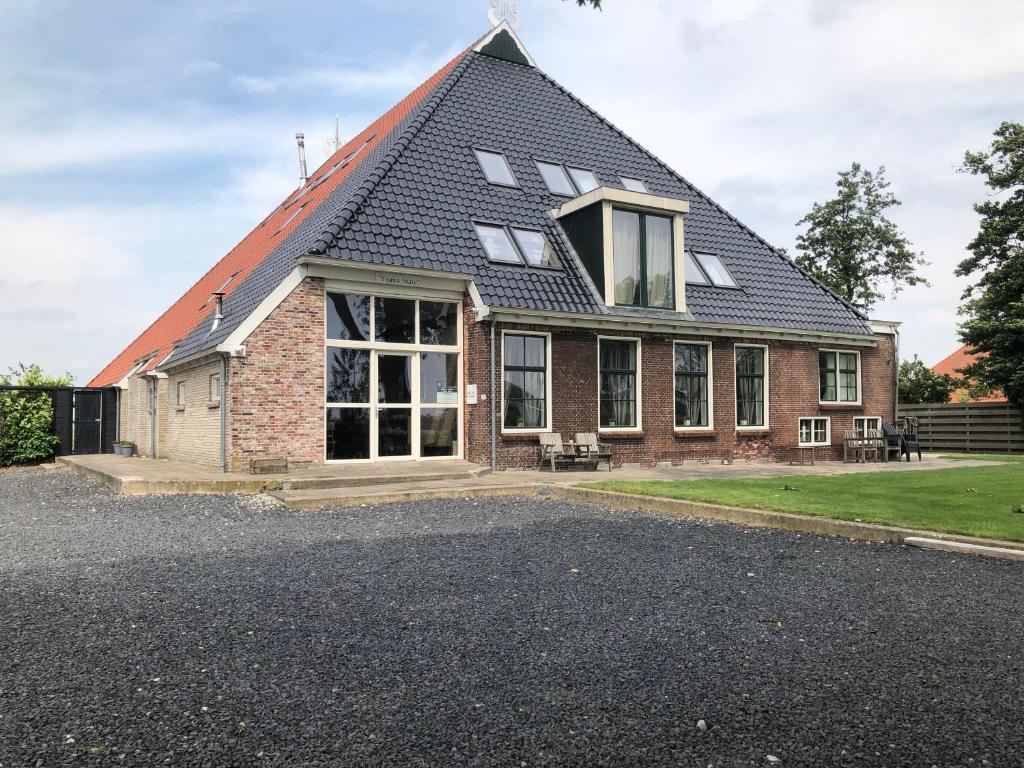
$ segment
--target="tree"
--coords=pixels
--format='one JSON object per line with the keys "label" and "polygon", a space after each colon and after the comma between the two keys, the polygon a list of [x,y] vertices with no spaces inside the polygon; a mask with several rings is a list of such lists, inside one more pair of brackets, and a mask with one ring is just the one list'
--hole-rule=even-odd
{"label": "tree", "polygon": [[898,375],[898,395],[900,404],[939,403],[948,402],[951,394],[958,386],[957,380],[948,374],[939,374],[931,370],[915,355],[912,360],[903,360],[900,364]]}
{"label": "tree", "polygon": [[601,0],[576,0],[578,6],[582,7],[588,5],[590,5],[597,10],[601,10]]}
{"label": "tree", "polygon": [[959,327],[960,338],[980,355],[964,372],[980,386],[992,390],[1001,389],[1010,401],[1024,409],[1024,124],[1005,121],[994,132],[994,139],[988,151],[966,152],[962,172],[984,177],[993,197],[972,207],[981,217],[978,234],[967,248],[972,253],[957,266],[956,275],[963,277],[977,276],[977,282],[966,288],[960,310],[962,321]]}
{"label": "tree", "polygon": [[883,165],[873,174],[854,161],[849,170],[839,172],[836,184],[838,192],[836,197],[824,203],[814,203],[811,211],[796,224],[808,227],[796,240],[797,250],[801,252],[794,261],[850,304],[867,312],[883,296],[883,281],[891,281],[894,295],[904,286],[929,285],[916,271],[927,263],[920,254],[913,252],[911,243],[884,214],[887,209],[903,204],[890,192]]}
{"label": "tree", "polygon": [[[0,391],[0,466],[38,462],[50,458],[59,440],[52,432],[53,413],[52,399],[46,392]],[[0,386],[55,387],[69,386],[72,381],[70,374],[57,377],[45,375],[38,365],[26,366],[21,363],[17,369],[10,369],[10,374],[0,374]]]}

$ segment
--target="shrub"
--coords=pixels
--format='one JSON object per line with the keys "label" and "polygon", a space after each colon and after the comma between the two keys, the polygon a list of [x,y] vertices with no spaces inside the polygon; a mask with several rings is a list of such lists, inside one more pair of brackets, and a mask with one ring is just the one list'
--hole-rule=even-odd
{"label": "shrub", "polygon": [[[51,396],[46,392],[0,391],[0,466],[39,462],[50,458],[59,440],[52,432],[53,410]],[[0,376],[0,385],[10,385],[32,387],[48,387],[69,386],[72,378],[67,375],[59,377],[45,375],[38,365],[26,366],[20,365],[18,369],[11,369],[10,374]]]}

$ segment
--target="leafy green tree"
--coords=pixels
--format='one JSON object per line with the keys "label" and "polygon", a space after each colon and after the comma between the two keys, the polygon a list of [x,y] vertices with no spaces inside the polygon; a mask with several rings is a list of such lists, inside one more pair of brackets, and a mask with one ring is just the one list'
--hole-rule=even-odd
{"label": "leafy green tree", "polygon": [[[51,397],[45,392],[0,391],[0,466],[38,462],[51,458],[59,439],[52,433],[53,410]],[[0,385],[6,386],[41,387],[55,387],[70,386],[72,380],[70,375],[58,376],[47,376],[38,365],[27,366],[20,364],[17,369],[10,369],[10,374],[0,374]]]}
{"label": "leafy green tree", "polygon": [[601,0],[576,0],[578,6],[582,7],[588,5],[588,4],[594,8],[600,10],[601,8]]}
{"label": "leafy green tree", "polygon": [[982,355],[964,371],[980,387],[992,390],[1001,389],[1010,401],[1024,409],[1024,127],[1021,123],[1004,121],[994,132],[994,140],[987,151],[965,153],[963,172],[983,177],[992,194],[990,198],[973,206],[981,218],[978,234],[968,246],[971,255],[957,266],[956,275],[963,277],[976,277],[977,281],[965,290],[960,311],[962,319],[959,329],[961,340]]}
{"label": "leafy green tree", "polygon": [[894,295],[904,286],[929,284],[916,270],[926,264],[920,253],[913,252],[911,243],[884,214],[886,210],[903,204],[890,192],[883,165],[874,174],[854,161],[849,170],[838,172],[836,197],[823,203],[814,203],[811,211],[796,224],[807,227],[796,239],[797,255],[795,262],[848,302],[867,312],[883,296],[884,282],[890,282]]}
{"label": "leafy green tree", "polygon": [[957,380],[947,374],[939,374],[933,371],[927,366],[915,355],[913,359],[901,361],[898,374],[898,384],[899,402],[903,404],[936,403],[943,403],[948,402],[951,394],[958,386]]}

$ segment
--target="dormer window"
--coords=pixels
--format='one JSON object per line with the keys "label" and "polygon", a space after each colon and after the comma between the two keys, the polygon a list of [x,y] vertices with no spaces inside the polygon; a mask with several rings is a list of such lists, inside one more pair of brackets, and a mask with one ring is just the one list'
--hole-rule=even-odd
{"label": "dormer window", "polygon": [[488,183],[504,186],[518,187],[518,184],[505,156],[501,153],[475,148],[474,152]]}
{"label": "dormer window", "polygon": [[629,191],[645,193],[649,191],[645,183],[638,179],[623,176],[619,178],[624,188]]}
{"label": "dormer window", "polygon": [[672,221],[670,217],[614,208],[612,217],[614,281],[614,301],[617,306],[634,306],[671,309],[675,307],[674,292]]}
{"label": "dormer window", "polygon": [[562,165],[538,161],[537,166],[546,185],[551,192],[558,195],[569,196],[576,196],[576,191],[565,170]]}
{"label": "dormer window", "polygon": [[693,256],[699,264],[710,283],[718,287],[737,288],[739,287],[726,266],[717,254],[702,252],[694,252]]}
{"label": "dormer window", "polygon": [[602,186],[562,204],[555,214],[596,287],[601,290],[607,307],[625,306],[682,312],[686,310],[684,275],[688,269],[683,243],[684,230],[683,219],[690,207],[687,201],[612,187]]}
{"label": "dormer window", "polygon": [[568,167],[567,170],[579,194],[584,194],[599,187],[599,183],[595,175],[592,171],[584,169],[572,167]]}

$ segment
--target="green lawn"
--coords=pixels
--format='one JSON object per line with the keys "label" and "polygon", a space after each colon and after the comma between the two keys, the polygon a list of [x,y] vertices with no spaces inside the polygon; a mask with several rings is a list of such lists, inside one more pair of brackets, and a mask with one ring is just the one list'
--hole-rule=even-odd
{"label": "green lawn", "polygon": [[762,479],[704,479],[688,481],[611,481],[587,484],[587,487],[636,494],[717,503],[738,507],[773,510],[1024,542],[1024,514],[1012,512],[1013,505],[1024,504],[1024,468],[1011,461],[999,466],[971,467],[931,470],[853,474],[833,476],[791,476]]}

